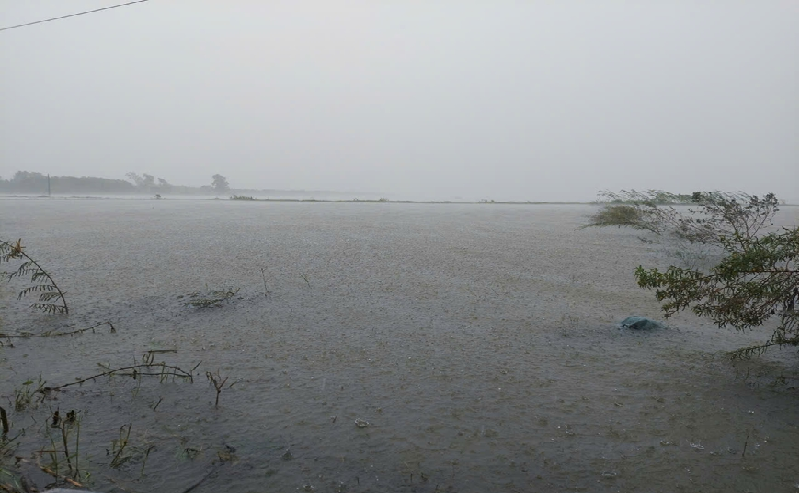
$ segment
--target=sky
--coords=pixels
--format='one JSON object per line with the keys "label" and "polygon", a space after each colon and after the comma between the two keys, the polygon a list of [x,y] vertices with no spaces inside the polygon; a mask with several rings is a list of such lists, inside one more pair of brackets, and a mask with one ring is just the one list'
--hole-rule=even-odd
{"label": "sky", "polygon": [[[150,0],[144,3],[0,32],[0,176],[10,178],[18,169],[63,175],[123,178],[127,172],[149,173],[175,184],[206,185],[219,172],[236,188],[377,192],[391,198],[588,201],[600,190],[661,189],[682,193],[700,190],[768,192],[799,204],[799,2],[792,0],[544,1],[360,1]],[[123,0],[0,0],[0,27],[112,5]]]}

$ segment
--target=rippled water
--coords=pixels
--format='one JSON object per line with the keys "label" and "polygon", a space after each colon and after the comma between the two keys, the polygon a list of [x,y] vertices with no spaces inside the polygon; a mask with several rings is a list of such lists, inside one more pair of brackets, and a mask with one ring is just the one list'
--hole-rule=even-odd
{"label": "rippled water", "polygon": [[[35,314],[15,299],[16,285],[4,285],[0,294],[0,332],[79,328],[110,319],[116,328],[72,337],[5,340],[0,352],[0,393],[5,401],[26,380],[41,377],[53,386],[100,372],[97,364],[130,365],[147,350],[177,349],[156,358],[187,369],[199,364],[193,384],[116,377],[65,389],[36,409],[10,413],[14,428],[29,430],[17,455],[28,459],[52,444],[41,435],[51,409],[82,411],[80,455],[93,487],[102,491],[181,492],[201,481],[193,492],[315,491],[319,492],[548,491],[795,491],[799,486],[799,368],[795,351],[775,351],[760,360],[734,366],[719,352],[766,339],[768,328],[745,334],[716,328],[687,314],[672,319],[668,331],[637,333],[617,329],[616,323],[628,315],[659,316],[653,294],[636,288],[631,271],[640,264],[658,266],[668,261],[657,246],[639,242],[634,232],[619,229],[579,230],[591,206],[320,203],[256,203],[223,201],[2,199],[0,236],[22,240],[66,290],[72,312],[68,319]],[[199,309],[186,306],[188,293],[240,287],[237,297],[220,308]],[[131,450],[141,451],[118,469],[109,468],[111,443],[126,424],[132,424]],[[222,390],[218,409],[204,371],[218,371],[236,385]],[[796,224],[799,214],[790,208],[780,214],[784,224]],[[41,487],[48,479],[30,467],[25,470]],[[264,297],[263,267],[270,296]]]}

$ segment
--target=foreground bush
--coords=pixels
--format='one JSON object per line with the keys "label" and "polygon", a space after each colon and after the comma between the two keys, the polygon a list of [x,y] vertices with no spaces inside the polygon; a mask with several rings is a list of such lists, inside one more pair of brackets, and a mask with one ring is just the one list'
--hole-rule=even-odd
{"label": "foreground bush", "polygon": [[740,193],[694,193],[691,197],[694,207],[683,210],[657,204],[655,198],[672,195],[652,190],[644,193],[633,191],[610,195],[614,198],[605,203],[600,211],[591,217],[588,226],[624,226],[648,231],[660,237],[668,237],[692,244],[708,245],[721,251],[721,260],[708,269],[671,266],[664,272],[639,266],[634,273],[640,287],[654,290],[666,317],[688,308],[697,315],[712,319],[719,327],[732,326],[740,330],[761,326],[774,316],[779,319],[778,325],[770,339],[762,344],[736,350],[733,356],[746,356],[759,353],[772,346],[799,346],[799,331],[796,305],[799,300],[799,271],[796,266],[799,255],[799,228],[785,228],[779,231],[769,228],[775,215],[779,211],[777,198],[772,194],[761,197]]}

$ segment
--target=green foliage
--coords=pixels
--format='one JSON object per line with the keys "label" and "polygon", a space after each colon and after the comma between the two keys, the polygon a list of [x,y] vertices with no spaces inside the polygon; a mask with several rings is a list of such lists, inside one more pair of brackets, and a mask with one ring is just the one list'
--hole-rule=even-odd
{"label": "green foliage", "polygon": [[608,204],[590,218],[591,223],[590,226],[616,226],[620,227],[625,226],[632,227],[638,229],[650,229],[645,226],[644,215],[640,209],[632,205],[622,204]]}
{"label": "green foliage", "polygon": [[132,428],[132,424],[120,427],[119,434],[119,438],[111,441],[111,451],[114,455],[109,465],[113,468],[118,468],[127,461],[131,459],[131,455],[122,455],[130,442],[130,433]]}
{"label": "green foliage", "polygon": [[675,204],[679,196],[658,190],[650,190],[645,192],[629,191],[622,191],[618,193],[604,191],[599,193],[601,207],[598,212],[589,217],[589,223],[583,227],[606,226],[630,227],[635,229],[644,230],[660,235],[664,232],[677,214],[673,207],[657,207],[664,204]]}
{"label": "green foliage", "polygon": [[[22,386],[15,388],[14,403],[14,407],[15,411],[20,412],[26,409],[30,406],[34,406],[41,402],[43,394],[43,390],[46,382],[40,376],[37,382],[30,380],[23,382]],[[40,396],[37,401],[34,397],[38,395]],[[36,383],[35,388],[32,384]]]}
{"label": "green foliage", "polygon": [[[708,274],[695,269],[685,269],[671,266],[664,272],[639,266],[634,273],[641,288],[654,289],[658,300],[663,302],[662,308],[667,317],[681,310],[689,309],[699,316],[710,317],[720,328],[729,325],[741,330],[762,325],[773,316],[778,315],[779,323],[770,340],[761,345],[743,348],[735,352],[734,356],[744,356],[758,353],[773,345],[786,345],[799,346],[799,313],[795,310],[799,295],[799,273],[796,262],[799,257],[799,227],[757,236],[747,234],[743,231],[730,236],[720,234],[717,238],[727,254],[720,263],[714,266]],[[738,222],[731,219],[731,224]]]}
{"label": "green foliage", "polygon": [[[720,238],[738,234],[751,237],[758,235],[761,230],[768,225],[779,210],[779,202],[773,193],[760,198],[743,193],[711,192],[695,192],[690,196],[678,195],[656,190],[641,192],[633,190],[618,193],[602,192],[599,196],[606,199],[599,212],[591,216],[586,227],[597,226],[625,226],[649,231],[659,236],[669,236],[689,243],[721,245]],[[679,210],[671,205],[685,203],[685,197],[696,207]]]}
{"label": "green foliage", "polygon": [[[623,226],[649,231],[659,238],[675,240],[682,248],[677,256],[684,260],[692,251],[687,247],[706,247],[718,254],[718,261],[708,269],[670,266],[666,271],[638,267],[634,274],[640,287],[654,290],[666,317],[687,309],[699,316],[711,318],[719,327],[731,326],[743,330],[763,325],[775,315],[780,320],[770,340],[763,344],[740,349],[732,354],[738,357],[759,353],[772,346],[799,345],[796,304],[799,300],[799,273],[796,266],[799,253],[799,228],[769,231],[774,215],[779,211],[777,198],[771,193],[761,197],[741,193],[695,192],[688,197],[655,190],[637,192],[633,190],[618,193],[604,192],[599,195],[606,200],[599,212],[590,217],[589,226]],[[681,204],[690,201],[694,207],[676,209],[672,204]]]}
{"label": "green foliage", "polygon": [[6,275],[8,280],[30,276],[30,281],[32,285],[22,289],[18,294],[18,300],[30,294],[38,294],[38,301],[31,304],[30,307],[48,313],[55,313],[68,314],[69,310],[63,293],[57,285],[51,275],[44,270],[37,261],[30,257],[25,251],[20,239],[15,243],[0,240],[0,263],[16,260],[22,261],[17,270]]}
{"label": "green foliage", "polygon": [[21,476],[15,473],[10,469],[5,469],[0,463],[0,491],[11,493],[26,493],[30,491]]}
{"label": "green foliage", "polygon": [[688,204],[697,202],[702,193],[700,192],[695,192],[690,195],[680,194],[676,194],[660,190],[650,190],[643,192],[638,192],[634,190],[627,191],[623,190],[620,192],[603,191],[598,194],[601,197],[600,202],[608,202],[616,204],[637,204],[642,202],[657,205],[669,205]]}

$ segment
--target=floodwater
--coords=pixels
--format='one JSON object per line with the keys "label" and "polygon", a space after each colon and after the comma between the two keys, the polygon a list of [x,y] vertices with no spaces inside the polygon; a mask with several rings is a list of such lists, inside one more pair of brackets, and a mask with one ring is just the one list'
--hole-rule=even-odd
{"label": "floodwater", "polygon": [[[105,377],[53,393],[36,408],[9,412],[13,434],[25,427],[14,454],[22,458],[20,470],[41,487],[52,480],[34,465],[51,463],[47,419],[54,410],[78,410],[81,424],[79,446],[80,482],[100,491],[163,492],[257,492],[288,491],[347,492],[797,491],[799,484],[799,358],[794,350],[776,350],[757,360],[732,364],[722,352],[767,339],[768,328],[742,334],[684,314],[669,320],[670,329],[645,333],[619,329],[616,324],[630,314],[661,318],[653,293],[636,288],[632,272],[637,265],[664,266],[669,260],[660,247],[638,241],[635,232],[619,229],[578,229],[593,209],[587,205],[539,205],[348,203],[276,203],[227,201],[2,199],[0,236],[22,242],[64,288],[71,311],[68,317],[38,314],[16,299],[17,281],[0,287],[0,333],[72,330],[111,320],[117,333],[105,327],[77,336],[4,340],[0,352],[0,394],[8,409],[23,381],[40,377],[54,386],[102,372],[99,363],[115,368],[135,364],[147,350],[176,350],[155,354],[156,360],[195,371],[194,382],[159,382],[158,378]],[[222,307],[187,307],[188,293],[241,289]],[[113,442],[131,424],[125,463],[112,469]],[[215,391],[204,375],[207,370],[229,378],[214,408]],[[798,223],[799,209],[787,208],[778,216],[784,225]]]}

